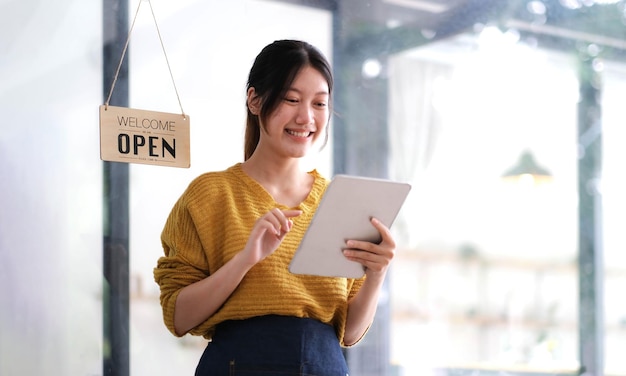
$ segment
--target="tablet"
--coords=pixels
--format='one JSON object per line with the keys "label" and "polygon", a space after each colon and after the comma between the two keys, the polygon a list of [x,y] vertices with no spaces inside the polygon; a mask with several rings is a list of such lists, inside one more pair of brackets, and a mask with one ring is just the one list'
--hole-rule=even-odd
{"label": "tablet", "polygon": [[401,208],[411,188],[410,184],[387,180],[345,175],[337,175],[332,180],[326,190],[307,230],[289,266],[289,272],[296,274],[301,274],[334,277],[359,278],[365,274],[362,264],[346,259],[342,251],[345,247],[348,239],[380,242],[381,238],[377,229],[371,224],[370,219],[375,217],[390,228]]}

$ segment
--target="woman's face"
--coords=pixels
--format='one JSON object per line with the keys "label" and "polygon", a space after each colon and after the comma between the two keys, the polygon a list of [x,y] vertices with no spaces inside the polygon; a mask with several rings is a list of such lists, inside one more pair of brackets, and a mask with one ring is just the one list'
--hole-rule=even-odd
{"label": "woman's face", "polygon": [[329,89],[328,84],[323,75],[309,65],[302,68],[295,78],[291,86],[273,113],[268,117],[266,127],[267,132],[261,132],[258,148],[269,148],[281,156],[295,158],[303,157],[321,136],[323,140],[329,116]]}

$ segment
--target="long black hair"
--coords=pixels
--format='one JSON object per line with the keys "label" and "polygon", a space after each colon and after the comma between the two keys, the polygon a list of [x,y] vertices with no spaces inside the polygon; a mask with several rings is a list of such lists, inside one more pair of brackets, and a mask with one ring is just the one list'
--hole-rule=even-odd
{"label": "long black hair", "polygon": [[260,110],[258,115],[253,114],[249,107],[247,114],[244,150],[244,161],[251,157],[257,146],[260,138],[261,124],[265,124],[268,117],[278,106],[298,73],[303,67],[310,66],[320,72],[327,82],[330,94],[332,93],[333,83],[332,71],[329,63],[326,58],[317,48],[306,42],[295,40],[278,40],[263,48],[256,58],[249,74],[247,85],[247,89],[254,88],[256,94],[260,99]]}

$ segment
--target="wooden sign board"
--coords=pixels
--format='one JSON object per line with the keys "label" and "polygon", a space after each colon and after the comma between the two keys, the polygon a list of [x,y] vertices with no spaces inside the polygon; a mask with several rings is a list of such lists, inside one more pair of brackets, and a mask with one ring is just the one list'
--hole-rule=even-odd
{"label": "wooden sign board", "polygon": [[156,165],[188,168],[190,164],[190,121],[189,116],[185,115],[133,109],[130,108],[100,105],[100,155],[102,160],[107,161]]}

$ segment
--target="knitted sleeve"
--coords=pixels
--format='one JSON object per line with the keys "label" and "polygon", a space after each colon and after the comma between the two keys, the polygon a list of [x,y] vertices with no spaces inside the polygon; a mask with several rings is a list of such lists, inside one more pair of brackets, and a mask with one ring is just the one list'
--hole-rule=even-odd
{"label": "knitted sleeve", "polygon": [[165,255],[158,260],[154,273],[154,277],[161,290],[160,299],[163,312],[163,319],[166,326],[171,333],[176,335],[174,328],[174,316],[176,300],[179,292],[184,287],[207,277],[208,264],[205,258],[200,257],[205,253],[201,251],[202,246],[192,218],[187,207],[184,194],[173,208],[162,231],[161,240]]}

